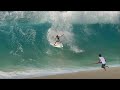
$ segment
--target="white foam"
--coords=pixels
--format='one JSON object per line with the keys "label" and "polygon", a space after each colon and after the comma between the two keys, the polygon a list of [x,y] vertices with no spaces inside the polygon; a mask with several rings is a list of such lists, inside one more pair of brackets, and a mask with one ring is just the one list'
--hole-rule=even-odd
{"label": "white foam", "polygon": [[77,11],[75,12],[71,12],[73,17],[71,19],[73,20],[70,22],[75,23],[84,24],[88,24],[103,23],[115,23],[115,24],[120,22],[120,12],[118,11]]}
{"label": "white foam", "polygon": [[71,46],[71,50],[75,52],[76,53],[81,53],[85,51],[80,49],[76,46]]}
{"label": "white foam", "polygon": [[68,13],[64,12],[62,13],[60,12],[49,12],[50,14],[51,21],[50,22],[52,23],[52,27],[48,30],[47,37],[47,38],[50,44],[51,42],[52,44],[55,43],[56,39],[55,40],[56,35],[60,35],[64,34],[65,35],[61,37],[60,39],[62,42],[64,47],[64,45],[66,45],[70,47],[70,51],[71,50],[77,53],[82,51],[75,45],[74,34],[72,31],[72,23],[71,25],[70,20],[71,14],[67,12]]}
{"label": "white foam", "polygon": [[[54,11],[13,11],[9,12],[11,11],[6,12],[8,11],[4,12],[0,11],[0,23],[3,23],[1,22],[11,20],[16,21],[21,19],[28,20],[31,22],[36,23],[37,23],[53,22],[53,20],[56,24],[56,22],[60,22],[64,20],[69,22],[72,23],[87,24],[103,23],[119,23],[120,21],[120,12],[118,11],[68,11],[64,12]],[[62,15],[63,19],[60,18]],[[56,17],[53,16],[57,15],[56,16]],[[57,18],[59,19],[54,19]],[[59,21],[56,21],[57,20]]]}
{"label": "white foam", "polygon": [[49,12],[50,14],[51,21],[50,22],[52,23],[52,27],[48,30],[47,38],[48,36],[48,41],[52,43],[56,41],[55,38],[56,35],[60,35],[64,34],[63,38],[61,38],[62,42],[65,43],[64,41],[72,41],[73,35],[72,31],[71,33],[72,27],[73,26],[69,23],[67,18],[65,18],[65,16],[60,12]]}
{"label": "white foam", "polygon": [[79,68],[81,69],[77,68],[78,69],[68,68],[64,69],[60,68],[55,68],[57,69],[49,69],[45,70],[35,69],[30,69],[22,71],[18,71],[6,72],[0,71],[0,79],[20,79],[27,78],[38,77],[52,75],[60,74],[65,73],[69,73],[81,71],[89,70],[93,70],[93,68],[88,68],[90,69],[86,68]]}
{"label": "white foam", "polygon": [[[81,67],[77,68],[79,67],[64,68],[53,68],[55,69],[51,68],[44,69],[30,68],[26,68],[26,71],[24,68],[23,72],[21,69],[20,71],[18,70],[9,72],[1,71],[0,72],[0,79],[22,79],[27,78],[38,77],[52,75],[61,74],[66,73],[70,73],[83,71],[87,71],[100,69],[99,65],[98,67]],[[109,65],[109,67],[119,67],[120,65],[115,65],[117,64],[113,65]]]}

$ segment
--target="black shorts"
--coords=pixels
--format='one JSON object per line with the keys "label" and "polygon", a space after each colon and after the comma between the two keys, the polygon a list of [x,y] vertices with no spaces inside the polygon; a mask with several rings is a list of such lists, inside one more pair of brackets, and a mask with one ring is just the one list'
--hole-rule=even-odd
{"label": "black shorts", "polygon": [[105,65],[107,64],[103,64],[102,63],[101,68],[105,68]]}
{"label": "black shorts", "polygon": [[56,40],[56,42],[60,42],[60,40]]}

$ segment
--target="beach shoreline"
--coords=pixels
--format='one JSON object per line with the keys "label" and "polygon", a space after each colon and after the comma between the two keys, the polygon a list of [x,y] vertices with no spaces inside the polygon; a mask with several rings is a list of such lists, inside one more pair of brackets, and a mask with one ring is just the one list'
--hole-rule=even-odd
{"label": "beach shoreline", "polygon": [[70,73],[59,74],[53,75],[44,76],[36,77],[28,78],[31,79],[120,79],[120,67],[111,67],[106,69],[108,70],[106,71],[105,71],[101,68],[96,70],[84,71],[82,71]]}

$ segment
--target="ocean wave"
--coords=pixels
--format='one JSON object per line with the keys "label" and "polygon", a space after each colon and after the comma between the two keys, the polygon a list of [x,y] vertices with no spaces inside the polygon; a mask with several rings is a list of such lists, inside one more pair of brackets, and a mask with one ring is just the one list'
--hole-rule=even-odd
{"label": "ocean wave", "polygon": [[[119,56],[120,38],[119,12],[117,11],[110,12],[108,11],[69,11],[62,12],[58,11],[20,11],[2,12],[1,10],[0,15],[0,69],[9,67],[13,68],[18,66],[22,67],[26,66],[27,67],[32,66],[37,68],[41,70],[33,70],[33,68],[27,70],[8,72],[0,71],[0,78],[18,78],[22,76],[24,77],[35,74],[41,75],[41,73],[46,75],[47,74],[48,74],[49,69],[47,69],[53,66],[52,70],[58,67],[62,68],[69,66],[87,67],[86,63],[96,62],[93,60],[97,60],[98,56],[98,53],[101,53],[107,57],[109,61],[107,62],[114,62],[119,63],[119,57],[116,59],[115,57]],[[63,35],[60,39],[60,40],[63,44],[63,48],[61,49],[55,48],[50,45],[50,43],[55,43],[55,36],[57,35]],[[56,70],[52,73],[56,73],[57,71]],[[63,71],[58,69],[60,73],[61,71]],[[49,72],[50,74],[53,71]],[[111,58],[108,57],[111,56]]]}
{"label": "ocean wave", "polygon": [[[9,23],[14,22],[22,22],[26,23],[24,22],[39,23],[44,23],[48,22],[52,23],[54,22],[56,23],[61,22],[61,16],[63,21],[64,20],[74,24],[74,23],[83,24],[88,24],[103,23],[111,23],[115,24],[120,22],[120,12],[118,11],[67,11],[63,12],[57,11],[10,11],[12,12],[8,11],[4,11],[2,12],[1,10],[0,15],[0,22],[1,24],[5,22]],[[56,19],[57,18],[59,19]],[[59,21],[56,21],[57,20]]]}

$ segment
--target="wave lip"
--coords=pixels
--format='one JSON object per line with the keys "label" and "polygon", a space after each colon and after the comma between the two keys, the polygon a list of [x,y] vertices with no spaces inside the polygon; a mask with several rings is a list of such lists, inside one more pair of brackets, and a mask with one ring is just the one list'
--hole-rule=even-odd
{"label": "wave lip", "polygon": [[72,17],[71,20],[72,18],[71,22],[73,23],[84,24],[91,24],[102,23],[106,24],[104,23],[118,24],[120,21],[120,12],[118,11],[74,11],[76,12],[70,12],[72,13]]}
{"label": "wave lip", "polygon": [[[27,22],[38,23],[43,23],[50,22],[48,23],[58,22],[54,20],[58,20],[55,18],[58,18],[59,21],[61,21],[60,17],[61,19],[61,16],[63,21],[64,20],[70,22],[74,24],[76,23],[81,24],[89,24],[102,23],[106,23],[119,24],[120,22],[120,12],[118,11],[67,11],[63,12],[57,11],[10,11],[2,12],[1,10],[0,15],[0,24],[4,23],[5,22],[13,22],[22,21],[26,20]],[[55,17],[56,15],[57,17]]]}

